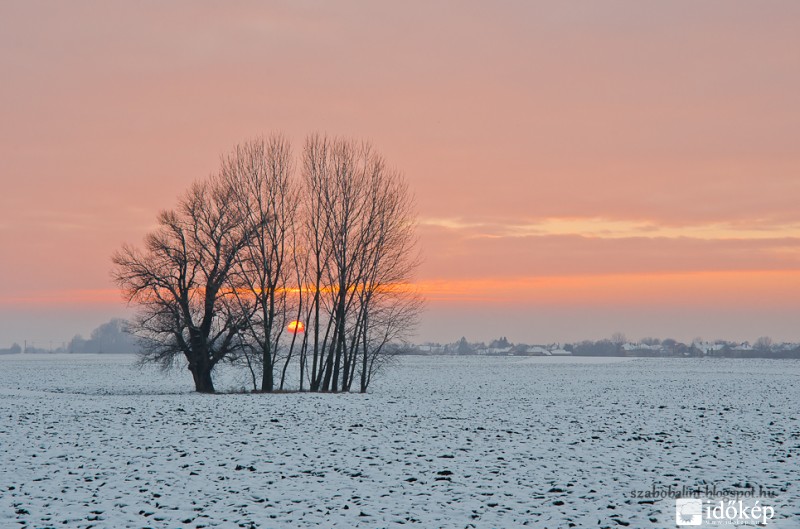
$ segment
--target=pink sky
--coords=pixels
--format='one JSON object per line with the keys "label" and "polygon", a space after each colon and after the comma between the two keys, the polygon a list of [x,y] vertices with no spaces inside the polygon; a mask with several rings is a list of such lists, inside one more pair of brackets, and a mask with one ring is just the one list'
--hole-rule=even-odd
{"label": "pink sky", "polygon": [[800,58],[800,3],[787,2],[687,1],[330,3],[74,2],[3,2],[0,6],[0,98],[3,102],[0,123],[0,348],[15,342],[60,343],[126,311],[109,279],[110,254],[124,242],[139,242],[161,208],[171,207],[190,182],[216,170],[220,154],[253,135],[283,130],[299,145],[306,132],[318,131],[370,139],[408,178],[417,197],[423,260],[418,279],[429,300],[418,340],[487,339],[505,334],[512,341],[544,342],[600,338],[619,330],[632,338],[658,337],[800,340]]}

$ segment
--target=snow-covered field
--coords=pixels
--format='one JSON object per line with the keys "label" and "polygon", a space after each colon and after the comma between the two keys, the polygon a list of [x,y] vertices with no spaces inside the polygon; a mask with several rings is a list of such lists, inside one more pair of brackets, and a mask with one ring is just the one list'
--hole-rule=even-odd
{"label": "snow-covered field", "polygon": [[[374,384],[371,395],[198,395],[189,393],[191,378],[185,371],[169,375],[132,368],[132,356],[25,356],[0,357],[0,528],[91,527],[113,528],[242,527],[500,527],[675,527],[675,500],[632,497],[632,491],[714,485],[721,489],[754,485],[778,495],[761,502],[773,506],[777,517],[768,526],[797,527],[800,515],[800,361],[683,359],[469,358],[435,357],[407,358]],[[228,372],[217,386],[235,387],[246,383]]]}

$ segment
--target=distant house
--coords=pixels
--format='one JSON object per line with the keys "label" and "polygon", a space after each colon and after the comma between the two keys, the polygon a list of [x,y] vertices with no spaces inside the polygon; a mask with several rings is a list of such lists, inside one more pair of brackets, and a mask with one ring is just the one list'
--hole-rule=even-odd
{"label": "distant house", "polygon": [[726,347],[726,344],[722,343],[700,342],[694,342],[692,345],[704,355],[708,355],[714,352],[719,351]]}
{"label": "distant house", "polygon": [[539,346],[530,346],[525,349],[525,354],[531,356],[549,356],[551,352],[543,347]]}
{"label": "distant house", "polygon": [[640,343],[626,343],[622,345],[622,349],[625,356],[663,356],[667,354],[663,345],[651,345]]}
{"label": "distant house", "polygon": [[564,349],[558,348],[559,349],[554,349],[549,351],[550,356],[571,356],[572,352]]}
{"label": "distant house", "polygon": [[486,354],[494,356],[506,356],[512,354],[512,346],[506,347],[492,347],[488,348]]}
{"label": "distant house", "polygon": [[750,357],[757,356],[757,352],[755,348],[751,346],[748,342],[746,342],[733,346],[730,350],[729,355],[733,357],[737,357],[744,358]]}

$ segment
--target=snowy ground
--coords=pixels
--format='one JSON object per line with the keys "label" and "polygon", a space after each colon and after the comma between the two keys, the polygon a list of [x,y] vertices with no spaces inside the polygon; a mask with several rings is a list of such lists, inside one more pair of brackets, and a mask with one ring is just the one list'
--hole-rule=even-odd
{"label": "snowy ground", "polygon": [[[463,358],[405,358],[365,395],[198,395],[189,393],[190,375],[134,370],[131,357],[103,356],[0,356],[0,528],[91,527],[172,528],[397,527],[675,527],[675,500],[631,498],[631,491],[666,486],[762,487],[779,495],[762,502],[775,507],[776,519],[770,527],[796,527],[800,516],[800,361],[681,359]],[[229,374],[219,385],[233,387],[244,383]]]}

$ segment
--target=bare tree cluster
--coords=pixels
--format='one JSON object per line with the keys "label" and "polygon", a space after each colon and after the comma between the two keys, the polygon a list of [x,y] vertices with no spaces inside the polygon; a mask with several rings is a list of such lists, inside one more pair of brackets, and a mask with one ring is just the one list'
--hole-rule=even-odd
{"label": "bare tree cluster", "polygon": [[[267,392],[284,389],[290,370],[296,369],[300,391],[367,391],[374,375],[387,363],[396,344],[404,339],[413,328],[422,306],[421,298],[409,285],[417,264],[414,205],[404,179],[367,143],[315,135],[309,136],[297,161],[288,140],[278,134],[242,144],[223,158],[219,172],[191,187],[174,210],[160,213],[157,229],[146,237],[143,249],[125,246],[114,255],[114,277],[128,301],[139,308],[131,327],[143,346],[142,360],[168,367],[186,362],[198,392],[214,392],[212,373],[220,361],[236,363],[247,367],[255,389]],[[304,328],[306,332],[288,332],[290,321],[293,329]]]}

